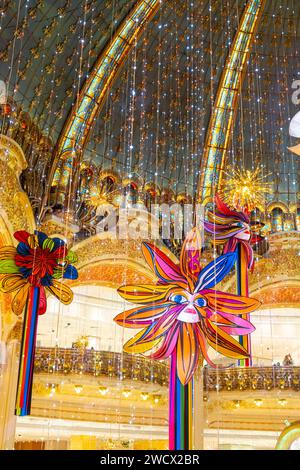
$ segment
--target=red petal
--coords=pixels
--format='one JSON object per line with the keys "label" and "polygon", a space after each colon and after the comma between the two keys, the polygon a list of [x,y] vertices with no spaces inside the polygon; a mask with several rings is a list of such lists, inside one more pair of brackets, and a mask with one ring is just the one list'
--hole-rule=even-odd
{"label": "red petal", "polygon": [[18,231],[14,233],[14,238],[20,242],[28,243],[28,238],[30,234],[26,231]]}
{"label": "red petal", "polygon": [[40,290],[39,294],[39,299],[38,314],[41,315],[45,313],[46,311],[47,306],[47,302],[46,295],[44,287],[41,287]]}

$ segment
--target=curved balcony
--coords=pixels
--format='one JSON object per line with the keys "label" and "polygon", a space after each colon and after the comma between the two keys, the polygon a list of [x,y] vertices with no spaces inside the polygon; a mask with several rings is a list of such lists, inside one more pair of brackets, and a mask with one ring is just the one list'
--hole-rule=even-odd
{"label": "curved balcony", "polygon": [[[98,351],[91,349],[67,348],[47,348],[41,347],[36,349],[35,368],[36,373],[75,375],[89,375],[97,377],[101,376],[114,377],[120,380],[129,380],[154,383],[163,386],[167,386],[169,379],[169,368],[167,362],[160,362],[137,356],[106,351]],[[203,374],[204,392],[222,391],[269,390],[277,389],[281,390],[288,389],[300,392],[300,367],[271,366],[273,367],[230,368],[223,370],[204,367]]]}
{"label": "curved balcony", "polygon": [[286,366],[288,367],[278,366],[274,366],[270,367],[258,367],[244,368],[240,367],[223,370],[220,370],[204,367],[204,389],[206,392],[219,391],[228,391],[263,390],[270,391],[274,389],[284,390],[288,389],[296,391],[300,391],[300,367]]}
{"label": "curved balcony", "polygon": [[49,348],[41,347],[36,349],[35,364],[35,372],[39,373],[73,375],[91,375],[96,377],[100,376],[115,377],[120,380],[131,380],[136,381],[149,382],[164,386],[168,385],[168,366],[166,362],[160,362],[132,355],[106,351],[98,351],[91,349],[69,348]]}

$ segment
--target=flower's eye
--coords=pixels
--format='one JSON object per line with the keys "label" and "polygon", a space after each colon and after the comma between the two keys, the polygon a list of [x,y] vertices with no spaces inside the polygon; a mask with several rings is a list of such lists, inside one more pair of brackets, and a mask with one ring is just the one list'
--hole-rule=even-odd
{"label": "flower's eye", "polygon": [[204,299],[206,298],[201,297],[197,299],[194,302],[197,306],[202,307],[206,306],[207,304],[206,300]]}
{"label": "flower's eye", "polygon": [[241,222],[238,222],[234,224],[236,226],[240,228],[243,228],[244,226],[245,225]]}
{"label": "flower's eye", "polygon": [[170,300],[179,304],[181,304],[187,302],[187,300],[183,295],[179,294],[175,294],[170,297]]}

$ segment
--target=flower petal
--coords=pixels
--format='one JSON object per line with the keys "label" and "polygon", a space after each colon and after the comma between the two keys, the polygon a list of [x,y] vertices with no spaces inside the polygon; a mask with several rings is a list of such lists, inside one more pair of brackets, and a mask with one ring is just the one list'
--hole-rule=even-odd
{"label": "flower petal", "polygon": [[177,286],[169,285],[154,285],[148,284],[150,285],[131,285],[123,286],[118,289],[118,293],[126,300],[130,302],[139,304],[140,303],[145,304],[165,299],[170,289]]}
{"label": "flower petal", "polygon": [[225,332],[218,327],[213,324],[210,320],[206,319],[203,324],[203,328],[208,344],[218,352],[228,357],[237,358],[235,359],[248,357],[249,355],[246,349],[237,341]]}
{"label": "flower petal", "polygon": [[239,336],[240,335],[246,335],[251,333],[256,329],[248,320],[244,319],[237,315],[232,315],[228,313],[223,313],[221,314],[215,313],[208,319],[215,324],[214,325],[219,327],[223,331],[231,335]]}
{"label": "flower petal", "polygon": [[159,279],[165,283],[175,283],[181,286],[185,287],[187,283],[184,277],[180,271],[179,266],[172,262],[170,258],[163,253],[163,252],[153,245],[145,242],[142,245],[142,249],[145,259],[149,266]]}
{"label": "flower petal", "polygon": [[229,273],[235,262],[237,256],[236,251],[232,253],[228,253],[221,256],[209,263],[200,273],[198,277],[197,283],[195,287],[195,292],[200,290],[212,288],[217,284]]}
{"label": "flower petal", "polygon": [[44,315],[42,314],[46,313],[47,305],[47,301],[45,289],[42,286],[39,290],[39,299],[38,314],[40,315]]}
{"label": "flower petal", "polygon": [[200,233],[198,229],[194,227],[187,235],[184,242],[181,250],[180,259],[180,267],[181,273],[183,273],[188,281],[191,289],[193,289],[198,276],[201,269],[200,259],[201,255],[202,243]]}
{"label": "flower petal", "polygon": [[73,298],[73,293],[70,288],[66,285],[59,282],[54,279],[53,278],[52,284],[51,286],[47,286],[46,289],[52,294],[59,299],[62,303],[66,304],[70,304],[72,302]]}
{"label": "flower petal", "polygon": [[164,314],[160,316],[160,318],[152,323],[151,328],[149,327],[148,331],[143,335],[139,341],[151,341],[161,337],[161,336],[165,335],[172,326],[177,317],[180,312],[185,306],[177,306],[168,311]]}
{"label": "flower petal", "polygon": [[26,282],[18,291],[14,297],[11,304],[12,308],[12,310],[17,316],[21,315],[24,309],[28,296],[30,285],[30,284]]}
{"label": "flower petal", "polygon": [[203,357],[207,362],[210,366],[214,368],[217,367],[211,360],[208,355],[207,349],[207,345],[204,332],[202,331],[201,326],[200,324],[195,324],[195,329],[197,336],[198,340],[199,348]]}
{"label": "flower petal", "polygon": [[177,344],[178,336],[179,334],[180,322],[174,322],[168,332],[164,337],[159,348],[153,353],[147,357],[158,360],[167,359],[172,353]]}
{"label": "flower petal", "polygon": [[0,260],[0,274],[17,274],[20,272],[18,267],[15,263],[14,259],[4,259]]}
{"label": "flower petal", "polygon": [[26,256],[31,254],[30,248],[27,243],[21,242],[20,242],[17,247],[17,253],[22,256]]}
{"label": "flower petal", "polygon": [[27,243],[28,241],[28,237],[31,235],[26,231],[18,231],[14,233],[14,237],[17,241]]}
{"label": "flower petal", "polygon": [[240,314],[238,315],[250,313],[259,307],[262,304],[256,299],[237,295],[229,293],[225,293],[220,291],[206,291],[205,294],[205,298],[207,299],[208,305],[211,309],[220,313],[227,313],[235,315]]}
{"label": "flower petal", "polygon": [[181,322],[179,333],[179,336],[177,344],[177,372],[179,379],[183,385],[187,384],[191,379],[196,369],[198,363],[199,355],[199,350],[197,338],[195,330],[193,324]]}
{"label": "flower petal", "polygon": [[125,344],[123,348],[125,352],[133,354],[143,353],[148,351],[155,347],[161,340],[162,339],[157,339],[153,341],[143,342],[139,342],[140,339],[142,335],[144,335],[151,326],[142,330],[138,333]]}
{"label": "flower petal", "polygon": [[164,302],[158,302],[154,304],[148,306],[144,306],[139,308],[135,308],[121,313],[117,315],[114,319],[115,322],[121,326],[129,328],[140,328],[144,326],[152,324],[154,320],[160,317],[172,303]]}
{"label": "flower petal", "polygon": [[2,292],[9,293],[19,289],[24,286],[27,282],[23,277],[22,275],[14,274],[6,274],[0,281],[0,289]]}
{"label": "flower petal", "polygon": [[78,272],[76,268],[73,265],[69,264],[66,269],[63,275],[63,278],[70,279],[74,280],[78,278]]}
{"label": "flower petal", "polygon": [[54,249],[56,249],[62,246],[65,246],[65,242],[64,240],[57,237],[53,237],[52,239],[55,245]]}
{"label": "flower petal", "polygon": [[42,244],[42,248],[44,249],[48,249],[50,252],[53,251],[55,245],[53,240],[52,239],[47,237],[46,240],[45,238]]}
{"label": "flower petal", "polygon": [[0,260],[14,259],[14,257],[16,254],[16,248],[12,246],[5,246],[1,248],[0,249]]}
{"label": "flower petal", "polygon": [[44,233],[37,230],[35,230],[34,233],[37,237],[39,246],[42,247],[43,247],[43,243],[48,239],[48,236]]}
{"label": "flower petal", "polygon": [[78,261],[78,257],[76,253],[70,250],[69,250],[66,256],[66,260],[70,263],[72,264],[77,262]]}

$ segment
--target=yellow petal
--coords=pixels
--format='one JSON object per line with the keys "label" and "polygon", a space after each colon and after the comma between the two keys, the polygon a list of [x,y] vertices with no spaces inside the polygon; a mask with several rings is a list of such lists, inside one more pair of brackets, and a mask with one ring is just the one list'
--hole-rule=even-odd
{"label": "yellow petal", "polygon": [[172,285],[152,285],[128,285],[120,287],[118,290],[119,295],[126,300],[137,304],[141,303],[145,303],[156,302],[164,299],[171,288],[176,287]]}
{"label": "yellow petal", "polygon": [[71,289],[66,285],[59,282],[55,280],[53,280],[51,286],[47,286],[46,289],[52,294],[59,299],[62,303],[66,304],[66,305],[71,303],[73,299],[73,293]]}
{"label": "yellow petal", "polygon": [[13,259],[16,254],[16,248],[12,246],[5,246],[1,248],[0,249],[0,260]]}
{"label": "yellow petal", "polygon": [[150,350],[156,346],[161,340],[161,338],[157,339],[153,341],[149,341],[144,343],[139,343],[137,346],[136,344],[147,329],[148,328],[145,328],[132,338],[123,346],[124,352],[132,354],[144,353]]}
{"label": "yellow petal", "polygon": [[3,292],[7,293],[12,292],[19,289],[24,286],[27,282],[23,277],[22,275],[12,274],[8,274],[3,276],[0,282],[0,290]]}
{"label": "yellow petal", "polygon": [[26,301],[27,301],[30,284],[26,283],[23,287],[22,286],[14,297],[12,303],[12,308],[13,312],[17,315],[21,315],[24,309]]}

